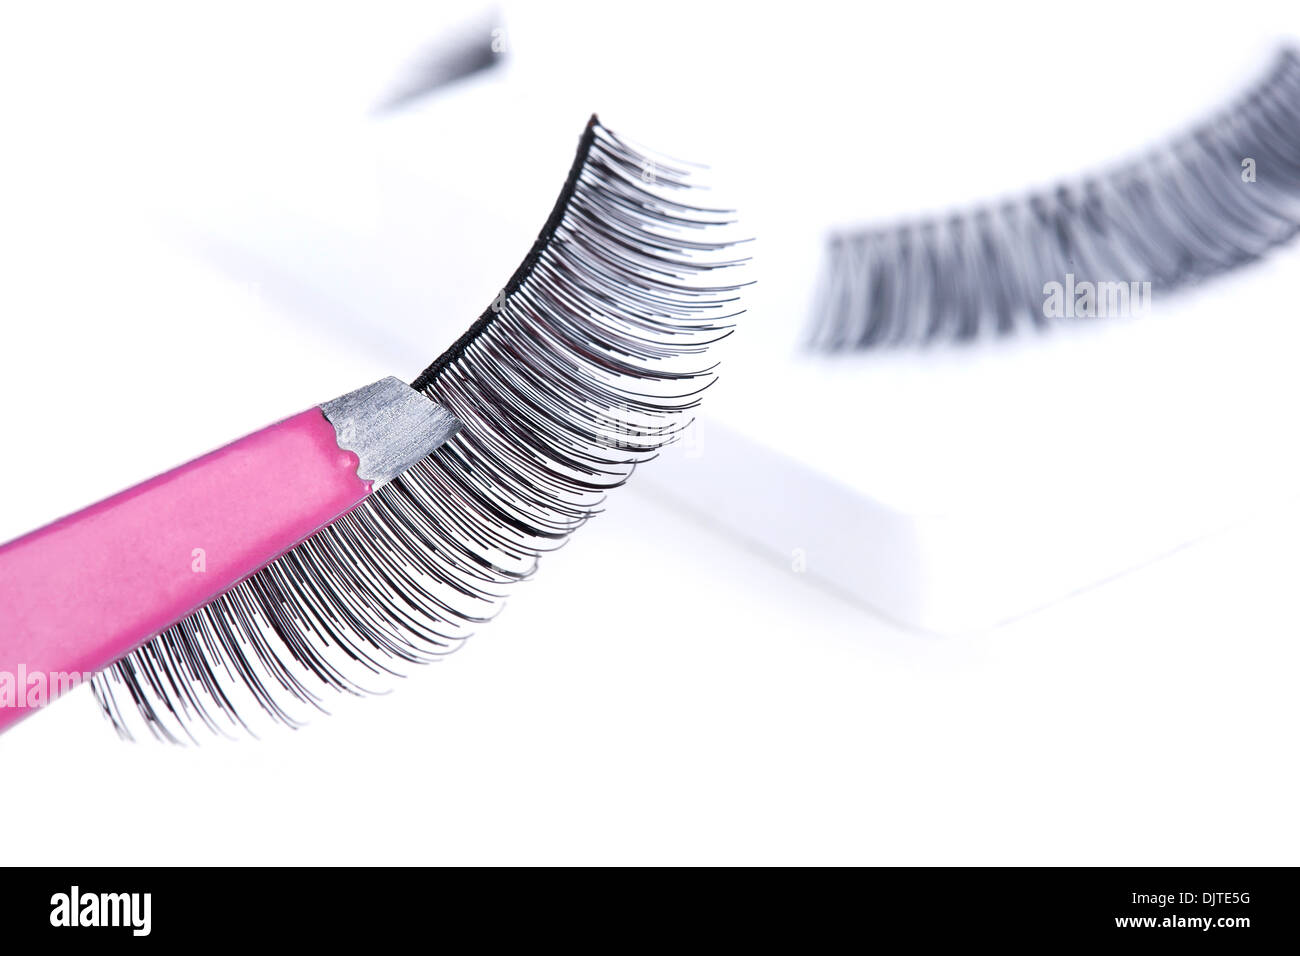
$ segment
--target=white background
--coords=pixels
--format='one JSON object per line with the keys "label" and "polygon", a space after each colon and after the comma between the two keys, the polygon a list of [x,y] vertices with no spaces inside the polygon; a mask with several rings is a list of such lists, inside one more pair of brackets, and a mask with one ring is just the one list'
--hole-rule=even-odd
{"label": "white background", "polygon": [[[1296,23],[1286,5],[1023,7],[670,6],[505,8],[509,66],[375,128],[365,114],[397,68],[470,8],[221,5],[5,12],[0,28],[0,98],[7,127],[0,162],[0,400],[6,404],[0,539],[7,539],[276,418],[385,374],[411,376],[488,301],[544,216],[589,109],[638,139],[730,169],[766,251],[762,287],[729,360],[739,378],[769,375],[804,318],[808,263],[824,226],[934,209],[1075,172],[1162,138],[1257,76]],[[302,732],[184,750],[118,743],[81,692],[0,737],[3,863],[1294,863],[1297,854],[1295,736],[1300,503],[1282,497],[1249,521],[988,633],[943,640],[904,631],[632,485],[513,597],[507,612],[457,654],[383,698],[346,703]],[[1295,303],[1279,298],[1277,321],[1295,321]]]}

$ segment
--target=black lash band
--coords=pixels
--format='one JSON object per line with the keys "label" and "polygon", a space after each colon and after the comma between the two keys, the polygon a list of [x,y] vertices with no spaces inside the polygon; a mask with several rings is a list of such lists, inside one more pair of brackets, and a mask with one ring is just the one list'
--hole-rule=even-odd
{"label": "black lash band", "polygon": [[[813,348],[831,352],[868,349],[907,343],[974,339],[982,335],[1050,325],[1057,318],[1045,306],[1044,284],[1065,281],[1067,274],[1091,283],[1150,283],[1148,290],[1164,292],[1180,289],[1257,259],[1300,230],[1300,56],[1287,49],[1264,79],[1216,117],[1163,147],[1112,171],[1012,201],[951,216],[831,236],[809,341]],[[1243,160],[1255,161],[1256,180],[1243,180]]]}
{"label": "black lash band", "polygon": [[524,261],[481,317],[412,384],[451,409],[464,426],[455,438],[344,516],[95,677],[95,697],[122,737],[131,737],[136,714],[156,738],[180,743],[199,724],[214,732],[255,731],[246,711],[295,727],[301,703],[323,710],[324,691],[365,694],[369,683],[443,656],[500,609],[507,586],[531,575],[540,554],[555,548],[600,508],[604,496],[678,433],[714,374],[698,360],[710,344],[728,334],[739,284],[714,284],[709,274],[738,264],[717,229],[730,224],[729,211],[701,208],[673,198],[693,188],[686,168],[633,149],[591,118],[554,210]]}

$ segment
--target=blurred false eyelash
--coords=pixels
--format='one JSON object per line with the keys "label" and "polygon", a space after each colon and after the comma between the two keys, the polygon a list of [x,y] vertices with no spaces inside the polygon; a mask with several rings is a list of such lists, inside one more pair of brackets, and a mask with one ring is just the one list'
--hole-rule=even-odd
{"label": "blurred false eyelash", "polygon": [[[980,208],[951,217],[835,235],[830,240],[809,339],[812,349],[834,352],[977,337],[1048,325],[1044,285],[1074,276],[1076,282],[1150,282],[1153,293],[1177,290],[1254,260],[1291,238],[1300,227],[1300,56],[1287,49],[1262,81],[1214,118],[1163,147],[1107,173],[991,207]],[[1243,162],[1254,160],[1255,181],[1243,180]]]}
{"label": "blurred false eyelash", "polygon": [[498,66],[505,57],[504,31],[499,14],[495,10],[440,36],[412,63],[408,64],[390,90],[372,110],[372,114],[377,115],[395,111],[431,95],[454,83]]}
{"label": "blurred false eyelash", "polygon": [[374,683],[446,654],[501,607],[506,587],[531,575],[540,555],[555,548],[600,508],[603,496],[677,434],[715,373],[699,359],[710,344],[729,334],[739,287],[716,277],[742,261],[730,257],[729,211],[691,205],[692,176],[685,167],[636,150],[591,118],[554,211],[521,266],[474,325],[411,384],[452,409],[464,426],[455,438],[352,511],[94,678],[94,693],[120,735],[130,738],[140,723],[158,739],[181,743],[199,727],[226,735],[268,720],[297,727],[303,705],[321,710],[324,692],[365,693]]}

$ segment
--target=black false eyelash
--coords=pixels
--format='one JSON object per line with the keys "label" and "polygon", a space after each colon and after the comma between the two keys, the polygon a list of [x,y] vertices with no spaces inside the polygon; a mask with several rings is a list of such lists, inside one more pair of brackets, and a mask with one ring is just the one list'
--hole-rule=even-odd
{"label": "black false eyelash", "polygon": [[554,549],[599,509],[603,496],[684,427],[680,413],[695,407],[715,373],[698,356],[730,330],[739,284],[717,284],[710,275],[740,263],[723,253],[736,243],[719,238],[718,228],[732,223],[729,212],[686,203],[692,180],[686,168],[633,149],[591,117],[555,208],[525,260],[477,322],[411,384],[453,411],[464,426],[455,438],[349,513],[94,678],[95,697],[121,735],[131,738],[132,711],[157,738],[178,743],[200,725],[212,731],[254,730],[245,712],[295,727],[300,703],[322,709],[322,690],[362,694],[369,682],[445,655],[500,608],[505,586],[530,576],[541,553]]}
{"label": "black false eyelash", "polygon": [[[1102,175],[941,220],[926,220],[832,236],[808,343],[815,349],[834,352],[940,340],[970,340],[987,333],[1010,333],[1026,327],[1044,327],[1056,320],[1045,307],[1045,285],[1074,275],[1078,281],[1118,283],[1150,282],[1148,290],[1168,293],[1256,259],[1300,230],[1300,56],[1287,49],[1262,81],[1219,115],[1164,147]],[[1245,181],[1242,165],[1253,160],[1254,182]]]}
{"label": "black false eyelash", "polygon": [[402,109],[452,84],[497,67],[505,57],[504,31],[493,13],[466,24],[441,36],[423,52],[419,59],[411,64],[400,79],[372,111],[376,114]]}

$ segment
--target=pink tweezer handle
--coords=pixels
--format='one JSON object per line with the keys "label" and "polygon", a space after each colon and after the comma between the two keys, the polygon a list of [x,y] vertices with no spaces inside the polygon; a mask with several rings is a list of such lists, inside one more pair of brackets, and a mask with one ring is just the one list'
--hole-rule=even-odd
{"label": "pink tweezer handle", "polygon": [[358,455],[339,448],[335,428],[317,407],[258,432],[0,547],[0,732],[68,686],[71,674],[80,679],[105,667],[208,602],[358,504],[371,491],[372,483],[358,477]]}

